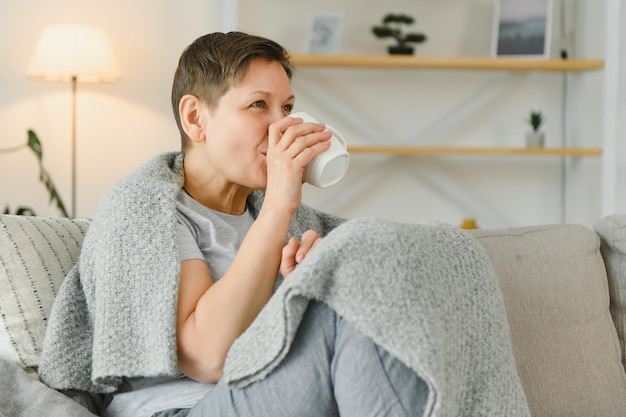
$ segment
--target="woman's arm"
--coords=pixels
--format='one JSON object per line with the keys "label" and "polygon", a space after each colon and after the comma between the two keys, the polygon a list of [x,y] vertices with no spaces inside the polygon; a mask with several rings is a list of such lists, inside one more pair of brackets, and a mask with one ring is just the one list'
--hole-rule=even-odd
{"label": "woman's arm", "polygon": [[223,364],[227,353],[234,340],[247,328],[272,295],[281,257],[287,226],[283,214],[262,210],[244,240],[230,267],[221,279],[214,283],[205,260],[194,259],[183,261],[181,265],[177,321],[178,363],[180,371],[195,379],[204,382],[215,382],[221,377]]}

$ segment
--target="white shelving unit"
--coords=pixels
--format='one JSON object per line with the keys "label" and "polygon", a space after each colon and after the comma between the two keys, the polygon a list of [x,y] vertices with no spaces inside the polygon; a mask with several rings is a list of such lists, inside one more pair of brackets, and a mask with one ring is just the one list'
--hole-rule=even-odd
{"label": "white shelving unit", "polygon": [[[340,68],[356,70],[361,69],[374,69],[391,70],[395,69],[414,70],[446,70],[479,71],[536,72],[540,71],[549,72],[580,72],[598,70],[604,68],[604,62],[599,60],[544,60],[529,60],[494,58],[456,57],[427,57],[376,55],[331,55],[295,54],[291,57],[298,68]],[[600,148],[579,149],[565,148],[542,148],[538,149],[520,148],[441,147],[433,146],[373,146],[350,147],[351,153],[380,153],[398,155],[444,155],[449,154],[482,155],[554,155],[583,157],[584,156],[599,156],[603,153]],[[342,110],[346,117],[346,108]]]}
{"label": "white shelving unit", "polygon": [[[605,67],[602,60],[519,59],[466,57],[433,57],[370,55],[326,55],[294,54],[292,58],[297,68],[342,69],[353,71],[364,69],[385,71],[393,78],[393,70],[416,71],[426,70],[455,71],[495,71],[509,74],[514,80],[516,75],[534,72],[566,73],[583,73],[591,71],[600,71]],[[562,165],[561,196],[561,221],[565,221],[566,214],[566,179],[565,158],[598,157],[603,156],[602,147],[586,148],[573,148],[566,146],[549,148],[457,146],[437,146],[437,141],[447,133],[479,112],[489,103],[503,94],[506,89],[491,84],[486,90],[480,92],[468,102],[456,107],[453,113],[447,116],[444,123],[436,123],[437,127],[410,140],[415,146],[404,146],[382,145],[376,142],[376,137],[386,137],[378,132],[372,136],[370,127],[362,128],[361,133],[372,144],[365,146],[351,146],[349,150],[353,154],[384,154],[392,157],[405,156],[443,156],[454,155],[499,157],[504,156],[526,157],[531,156],[560,157]],[[493,211],[478,201],[456,184],[446,179],[442,172],[438,174],[420,172],[431,182],[436,183],[442,196],[452,201],[464,194],[463,205],[467,208],[471,208],[475,216],[485,218],[494,218]],[[347,122],[354,128],[368,126],[367,122],[337,98],[316,89],[309,89],[304,92],[317,103],[323,103],[340,119]],[[333,197],[331,205],[325,204],[329,210],[335,210],[363,192],[379,178],[370,175],[367,180],[358,180],[345,191],[341,199]],[[384,169],[390,165],[381,165]]]}

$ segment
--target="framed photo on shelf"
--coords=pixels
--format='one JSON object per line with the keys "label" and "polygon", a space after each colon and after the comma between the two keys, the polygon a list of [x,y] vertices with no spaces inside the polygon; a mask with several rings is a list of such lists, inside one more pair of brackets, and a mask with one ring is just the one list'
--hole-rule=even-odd
{"label": "framed photo on shelf", "polygon": [[553,0],[496,0],[496,8],[492,49],[492,56],[497,57],[514,57],[547,58],[551,56],[549,52],[553,6]]}
{"label": "framed photo on shelf", "polygon": [[323,14],[314,16],[309,36],[309,45],[308,52],[315,54],[337,54],[340,48],[343,23],[343,14],[337,13],[331,14]]}

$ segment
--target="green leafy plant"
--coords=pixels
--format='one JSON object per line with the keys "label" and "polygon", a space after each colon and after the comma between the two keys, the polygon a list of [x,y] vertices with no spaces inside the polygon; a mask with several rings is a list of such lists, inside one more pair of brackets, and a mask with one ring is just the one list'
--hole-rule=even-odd
{"label": "green leafy plant", "polygon": [[[44,184],[49,195],[49,202],[55,204],[62,216],[69,217],[66,209],[61,197],[56,188],[49,174],[45,169],[43,165],[43,152],[41,143],[35,132],[32,130],[28,130],[27,137],[27,142],[25,146],[32,150],[39,162],[39,180]],[[35,215],[35,211],[28,207],[18,207],[13,214],[24,215]],[[11,214],[11,211],[8,205],[4,209],[4,214]],[[23,146],[8,150],[11,152],[22,148]]]}
{"label": "green leafy plant", "polygon": [[543,115],[541,111],[531,111],[529,116],[528,121],[531,126],[532,130],[535,132],[539,132],[540,129],[544,121],[544,119]]}
{"label": "green leafy plant", "polygon": [[378,25],[371,28],[373,33],[377,38],[394,38],[399,46],[404,46],[409,43],[421,43],[427,40],[427,36],[425,34],[418,32],[403,32],[403,25],[411,25],[415,23],[415,19],[409,15],[403,14],[390,14],[385,15],[382,21],[382,25]]}

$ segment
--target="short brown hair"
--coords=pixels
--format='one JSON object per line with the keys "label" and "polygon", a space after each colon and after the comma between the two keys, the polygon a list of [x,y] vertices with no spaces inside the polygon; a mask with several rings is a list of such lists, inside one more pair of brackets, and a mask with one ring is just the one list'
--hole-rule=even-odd
{"label": "short brown hair", "polygon": [[265,59],[269,62],[278,61],[282,66],[290,80],[293,74],[293,68],[288,52],[279,44],[269,39],[240,32],[222,33],[218,32],[205,35],[197,39],[183,51],[176,70],[173,83],[171,99],[174,114],[181,136],[181,148],[184,153],[189,139],[182,127],[178,108],[180,101],[185,94],[192,94],[199,98],[210,108],[216,106],[220,98],[233,86],[244,78],[247,72],[251,61],[256,58]]}

